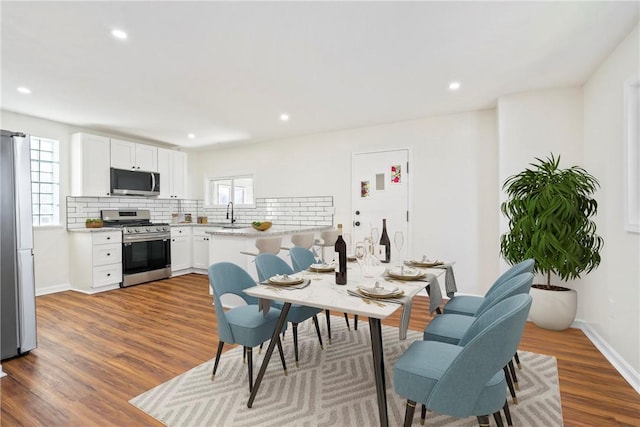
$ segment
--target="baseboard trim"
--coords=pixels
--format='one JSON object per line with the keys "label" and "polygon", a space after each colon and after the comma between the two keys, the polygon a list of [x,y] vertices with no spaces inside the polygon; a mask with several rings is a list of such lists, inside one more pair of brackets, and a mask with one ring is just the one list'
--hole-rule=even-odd
{"label": "baseboard trim", "polygon": [[46,295],[65,291],[70,290],[71,290],[71,285],[68,283],[64,284],[63,284],[42,288],[36,288],[36,292],[35,295],[38,296]]}
{"label": "baseboard trim", "polygon": [[572,327],[582,330],[587,337],[622,376],[634,389],[640,395],[640,373],[634,370],[632,366],[621,357],[619,353],[612,348],[607,341],[600,336],[589,324],[583,321],[577,320],[572,324]]}

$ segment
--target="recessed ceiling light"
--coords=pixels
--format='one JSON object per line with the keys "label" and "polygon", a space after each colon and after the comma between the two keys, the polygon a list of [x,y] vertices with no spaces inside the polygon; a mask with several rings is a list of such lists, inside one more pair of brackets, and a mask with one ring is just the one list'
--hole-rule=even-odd
{"label": "recessed ceiling light", "polygon": [[190,132],[187,136],[189,137],[187,138],[193,139],[195,138],[195,134],[191,133]]}
{"label": "recessed ceiling light", "polygon": [[284,113],[280,115],[280,120],[283,121],[288,121],[289,119],[289,115],[285,113]]}
{"label": "recessed ceiling light", "polygon": [[461,86],[460,82],[454,81],[449,84],[449,89],[454,91],[459,89]]}
{"label": "recessed ceiling light", "polygon": [[25,87],[19,87],[18,86],[17,91],[24,94],[31,94],[32,92],[29,88]]}
{"label": "recessed ceiling light", "polygon": [[115,38],[121,39],[125,39],[128,37],[127,33],[122,30],[117,29],[113,29],[111,33]]}

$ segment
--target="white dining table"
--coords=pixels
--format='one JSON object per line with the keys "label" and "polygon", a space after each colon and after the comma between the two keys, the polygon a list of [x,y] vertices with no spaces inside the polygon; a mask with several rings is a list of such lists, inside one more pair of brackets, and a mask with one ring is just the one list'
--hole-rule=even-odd
{"label": "white dining table", "polygon": [[[362,278],[358,267],[348,268],[348,280],[346,285],[336,285],[334,273],[327,274],[310,272],[298,272],[305,280],[310,280],[309,285],[301,289],[293,289],[270,285],[260,285],[244,290],[246,294],[261,299],[261,303],[272,301],[284,302],[280,316],[253,387],[247,406],[251,409],[275,346],[277,336],[284,326],[291,304],[298,304],[317,308],[367,317],[369,322],[376,388],[380,422],[380,426],[388,426],[386,390],[381,327],[381,320],[386,318],[399,309],[403,309],[403,305],[383,300],[376,300],[380,304],[355,296],[349,295],[348,290],[356,291],[359,286],[373,287],[376,281],[387,289],[397,287],[404,291],[404,295],[412,298],[422,290],[428,288],[430,284],[423,277],[420,281],[388,280],[384,273],[386,267],[381,267],[372,277]],[[444,270],[430,268],[422,270],[432,279],[444,274]],[[436,278],[432,283],[438,283]]]}

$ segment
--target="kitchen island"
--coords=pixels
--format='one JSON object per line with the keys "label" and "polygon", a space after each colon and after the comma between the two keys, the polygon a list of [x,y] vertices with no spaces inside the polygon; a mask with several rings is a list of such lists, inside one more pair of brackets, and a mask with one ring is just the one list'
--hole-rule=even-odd
{"label": "kitchen island", "polygon": [[[282,247],[293,247],[290,239],[294,234],[311,233],[318,234],[323,231],[332,229],[332,226],[306,226],[284,225],[274,225],[266,231],[255,230],[249,225],[245,227],[234,224],[234,228],[225,228],[213,226],[205,231],[210,236],[209,243],[209,264],[221,262],[231,262],[242,267],[257,281],[257,275],[253,256],[244,254],[241,252],[258,253],[255,243],[256,239],[268,237],[282,237]],[[291,263],[287,250],[283,250],[278,254],[290,265]]]}

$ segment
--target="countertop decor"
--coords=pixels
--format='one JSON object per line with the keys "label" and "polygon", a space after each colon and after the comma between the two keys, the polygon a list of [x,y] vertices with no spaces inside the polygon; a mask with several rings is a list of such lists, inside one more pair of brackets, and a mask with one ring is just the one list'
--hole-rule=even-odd
{"label": "countertop decor", "polygon": [[269,229],[272,225],[272,223],[268,221],[261,221],[263,222],[257,221],[255,221],[251,224],[254,229],[261,231],[265,231]]}

